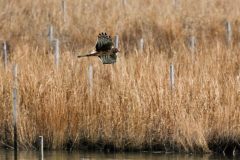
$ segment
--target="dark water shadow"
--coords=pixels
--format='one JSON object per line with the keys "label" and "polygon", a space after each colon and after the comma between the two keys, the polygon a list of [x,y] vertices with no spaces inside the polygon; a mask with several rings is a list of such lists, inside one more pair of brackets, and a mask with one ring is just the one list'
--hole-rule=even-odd
{"label": "dark water shadow", "polygon": [[[208,154],[176,154],[154,153],[148,153],[150,152],[142,153],[114,153],[92,152],[80,152],[76,151],[69,153],[66,151],[45,151],[44,154],[44,160],[71,160],[88,159],[109,160],[115,159],[136,160],[159,160],[157,159],[166,160],[215,160],[219,160],[240,159],[240,157],[226,157],[218,155]],[[19,151],[17,154],[17,158],[16,155],[14,157],[14,151],[10,150],[1,150],[0,148],[0,160],[42,160],[38,151]]]}

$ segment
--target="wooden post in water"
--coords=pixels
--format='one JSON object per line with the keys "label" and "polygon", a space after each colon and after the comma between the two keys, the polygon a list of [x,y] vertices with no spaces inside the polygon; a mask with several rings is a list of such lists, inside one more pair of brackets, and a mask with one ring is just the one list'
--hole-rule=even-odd
{"label": "wooden post in water", "polygon": [[172,91],[174,88],[174,65],[172,64],[170,64],[170,87]]}
{"label": "wooden post in water", "polygon": [[225,25],[226,33],[226,41],[228,46],[231,46],[232,42],[232,29],[231,25],[229,21],[226,21]]}
{"label": "wooden post in water", "polygon": [[114,47],[117,48],[119,47],[119,36],[117,35],[115,35],[114,40]]}
{"label": "wooden post in water", "polygon": [[14,155],[18,154],[17,153],[17,100],[18,102],[17,95],[17,66],[16,63],[13,67],[13,121],[14,137],[14,153],[15,153]]}
{"label": "wooden post in water", "polygon": [[55,65],[57,70],[58,70],[59,64],[59,55],[60,57],[59,52],[59,40],[58,39],[54,39],[53,42],[54,57],[54,63]]}
{"label": "wooden post in water", "polygon": [[43,136],[39,136],[40,140],[40,159],[43,160],[44,158],[44,146],[43,148],[44,145],[43,140]]}
{"label": "wooden post in water", "polygon": [[53,40],[53,26],[51,24],[48,29],[48,34],[49,42],[51,43]]}

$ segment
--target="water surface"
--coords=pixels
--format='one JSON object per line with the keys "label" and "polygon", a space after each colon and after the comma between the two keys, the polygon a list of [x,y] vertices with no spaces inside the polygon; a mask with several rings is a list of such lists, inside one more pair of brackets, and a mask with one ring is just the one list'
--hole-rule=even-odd
{"label": "water surface", "polygon": [[[44,160],[113,160],[117,159],[132,160],[181,160],[221,160],[234,159],[238,159],[239,157],[238,158],[230,157],[226,157],[214,155],[207,154],[203,155],[187,154],[174,154],[152,153],[146,153],[148,152],[140,153],[113,153],[91,152],[77,152],[77,151],[69,153],[64,151],[45,151],[44,154]],[[17,155],[17,160],[37,160],[41,159],[39,152],[35,151],[19,151]],[[14,152],[12,151],[0,150],[0,160],[14,160]]]}

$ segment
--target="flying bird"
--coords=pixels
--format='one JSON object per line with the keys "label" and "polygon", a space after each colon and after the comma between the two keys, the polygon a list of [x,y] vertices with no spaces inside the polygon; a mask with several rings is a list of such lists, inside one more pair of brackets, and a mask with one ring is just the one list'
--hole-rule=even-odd
{"label": "flying bird", "polygon": [[113,44],[112,38],[105,33],[100,33],[98,36],[95,48],[95,50],[89,53],[82,55],[78,55],[78,58],[85,57],[95,56],[99,57],[102,63],[105,64],[112,64],[116,62],[117,58],[117,53],[119,52],[118,48],[114,47],[114,42]]}

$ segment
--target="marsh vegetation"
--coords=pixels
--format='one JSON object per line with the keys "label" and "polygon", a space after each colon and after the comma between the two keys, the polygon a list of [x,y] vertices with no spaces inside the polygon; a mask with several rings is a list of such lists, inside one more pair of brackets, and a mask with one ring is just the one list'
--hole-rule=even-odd
{"label": "marsh vegetation", "polygon": [[[4,70],[4,63],[0,61],[0,145],[5,146],[12,146],[13,142],[12,111],[12,89],[13,85],[11,68],[13,64],[18,64],[18,135],[19,147],[25,149],[36,149],[39,135],[44,137],[45,149],[92,149],[115,150],[153,150],[191,152],[227,151],[231,152],[239,150],[240,132],[240,38],[239,9],[240,1],[236,0],[229,1],[207,0],[196,1],[190,0],[173,2],[168,0],[154,0],[124,1],[76,0],[68,1],[63,13],[62,1],[30,0],[10,1],[0,0],[0,36],[1,42],[7,40],[11,46],[7,68]],[[80,59],[76,58],[78,52],[87,52],[94,47],[98,33],[104,31],[113,36],[119,34],[119,47],[121,52],[115,65],[103,65],[98,59],[92,58]],[[58,69],[56,69],[51,44],[48,38],[48,27],[53,26],[53,37],[59,39],[60,45],[60,56]],[[174,64],[174,87],[169,85],[169,72],[170,64]],[[231,24],[232,33],[230,40],[226,38],[227,31],[225,25],[227,21]],[[92,64],[93,79],[90,86],[88,71]],[[189,39],[193,35],[196,39],[193,45],[189,45]],[[145,40],[143,48],[139,49],[141,39]]]}

